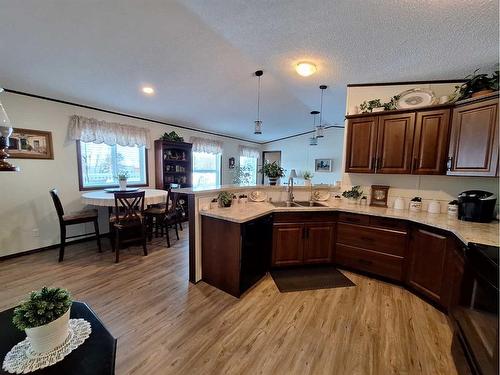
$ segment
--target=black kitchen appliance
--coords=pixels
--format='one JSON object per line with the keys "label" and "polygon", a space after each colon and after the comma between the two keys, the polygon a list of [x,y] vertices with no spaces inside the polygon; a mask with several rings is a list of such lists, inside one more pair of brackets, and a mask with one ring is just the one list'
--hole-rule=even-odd
{"label": "black kitchen appliance", "polygon": [[458,195],[458,218],[465,221],[484,222],[489,222],[492,220],[496,202],[496,198],[494,194],[489,192],[478,190],[471,190],[463,192]]}
{"label": "black kitchen appliance", "polygon": [[[465,261],[465,271],[461,291],[459,305],[452,309],[451,316],[454,322],[454,345],[459,345],[463,351],[452,350],[458,372],[462,374],[497,375],[499,370],[499,317],[498,313],[499,291],[499,284],[498,280],[499,270],[498,262],[499,254],[499,247],[471,243],[464,249]],[[458,365],[467,363],[468,366]]]}

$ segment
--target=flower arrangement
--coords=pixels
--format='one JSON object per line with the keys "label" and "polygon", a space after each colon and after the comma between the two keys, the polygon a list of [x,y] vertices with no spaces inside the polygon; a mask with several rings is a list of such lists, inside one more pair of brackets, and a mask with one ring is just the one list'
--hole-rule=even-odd
{"label": "flower arrangement", "polygon": [[309,181],[312,179],[313,175],[310,171],[305,171],[304,170],[303,175],[304,180]]}
{"label": "flower arrangement", "polygon": [[20,304],[14,311],[13,322],[16,327],[21,330],[37,327],[50,323],[66,313],[72,304],[72,300],[70,294],[67,290],[60,288],[52,288],[44,287],[39,291],[35,291],[31,292],[28,299]]}
{"label": "flower arrangement", "polygon": [[263,167],[259,170],[259,172],[270,178],[277,178],[284,177],[285,175],[285,169],[278,165],[277,161],[275,161],[271,163],[266,162]]}
{"label": "flower arrangement", "polygon": [[489,78],[487,74],[476,74],[480,70],[478,69],[473,73],[465,77],[466,81],[461,85],[455,86],[454,101],[470,98],[473,94],[481,91],[485,91],[485,93],[491,92],[499,90],[499,70],[495,71]]}
{"label": "flower arrangement", "polygon": [[127,180],[129,176],[128,171],[120,171],[117,176],[119,181],[120,180],[123,181],[123,180]]}

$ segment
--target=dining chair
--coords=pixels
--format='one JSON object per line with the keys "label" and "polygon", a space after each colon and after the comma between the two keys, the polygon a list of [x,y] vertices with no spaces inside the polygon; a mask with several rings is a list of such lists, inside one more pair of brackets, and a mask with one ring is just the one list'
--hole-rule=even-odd
{"label": "dining chair", "polygon": [[[63,262],[65,248],[67,239],[82,237],[94,234],[96,235],[98,247],[98,251],[102,253],[98,222],[98,211],[94,209],[90,210],[86,210],[65,214],[62,204],[58,195],[57,189],[53,189],[49,192],[53,201],[58,216],[60,229],[60,239],[59,262]],[[93,221],[94,227],[94,232],[87,233],[79,235],[67,236],[66,230],[66,226],[85,223],[89,223]]]}
{"label": "dining chair", "polygon": [[175,193],[170,194],[170,204],[166,203],[168,208],[162,220],[161,225],[164,227],[166,236],[167,243],[167,247],[170,248],[170,242],[169,229],[172,225],[175,230],[177,240],[179,240],[178,228],[177,225],[179,224],[178,205],[179,194]]}
{"label": "dining chair", "polygon": [[144,203],[145,191],[138,192],[114,192],[115,208],[115,213],[110,217],[112,230],[111,237],[112,248],[115,253],[115,262],[119,263],[119,250],[122,245],[138,243],[142,244],[144,256],[147,256],[146,237],[146,233],[144,217]]}
{"label": "dining chair", "polygon": [[156,239],[161,229],[161,236],[163,236],[163,229],[162,222],[163,224],[163,219],[167,211],[167,206],[169,202],[171,195],[171,190],[169,187],[167,194],[166,203],[158,204],[152,206],[148,208],[144,211],[147,233],[148,240],[150,241],[152,240],[153,230],[154,230]]}

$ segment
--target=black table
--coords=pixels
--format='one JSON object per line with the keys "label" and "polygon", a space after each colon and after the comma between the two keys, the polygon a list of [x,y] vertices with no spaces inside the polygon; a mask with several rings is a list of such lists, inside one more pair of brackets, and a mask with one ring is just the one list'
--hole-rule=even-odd
{"label": "black table", "polygon": [[[116,340],[110,333],[89,306],[82,302],[73,302],[70,314],[70,318],[82,318],[86,320],[91,324],[92,330],[90,336],[86,339],[84,343],[72,352],[61,361],[51,366],[29,373],[34,375],[49,374],[67,375],[72,374],[87,375],[114,374],[115,370]],[[1,369],[1,363],[3,363],[5,356],[13,346],[23,340],[26,336],[25,332],[17,329],[12,323],[13,309],[14,308],[0,312],[0,374],[10,374]]]}

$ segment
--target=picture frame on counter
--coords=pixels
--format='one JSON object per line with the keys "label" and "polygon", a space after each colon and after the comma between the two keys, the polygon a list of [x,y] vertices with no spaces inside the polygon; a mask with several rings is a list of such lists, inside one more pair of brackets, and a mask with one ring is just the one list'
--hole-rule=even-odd
{"label": "picture frame on counter", "polygon": [[383,207],[387,207],[388,193],[388,191],[390,187],[385,185],[372,185],[371,188],[371,195],[370,206]]}
{"label": "picture frame on counter", "polygon": [[8,152],[10,156],[10,159],[54,159],[52,138],[52,134],[50,131],[46,131],[18,128],[13,128],[12,134],[9,138],[9,143]]}

